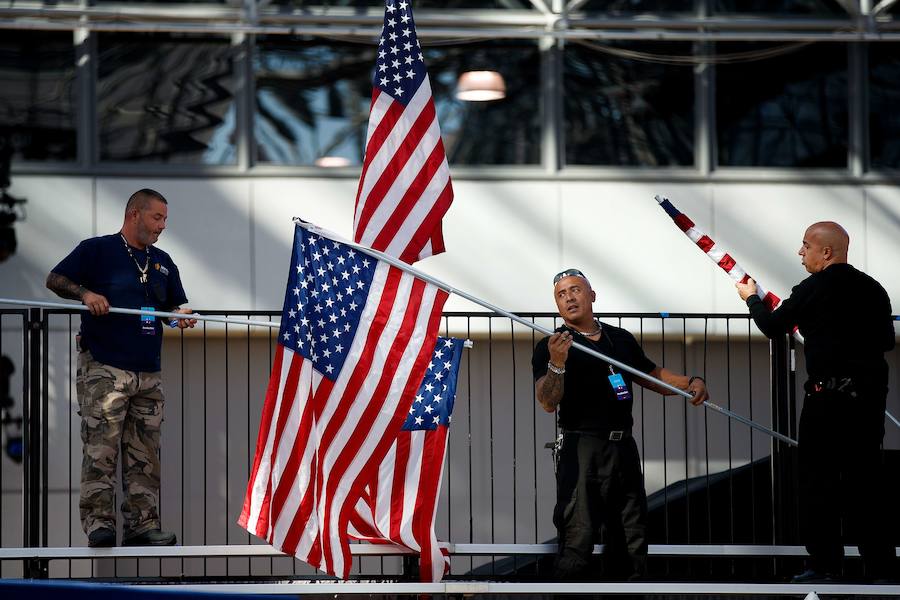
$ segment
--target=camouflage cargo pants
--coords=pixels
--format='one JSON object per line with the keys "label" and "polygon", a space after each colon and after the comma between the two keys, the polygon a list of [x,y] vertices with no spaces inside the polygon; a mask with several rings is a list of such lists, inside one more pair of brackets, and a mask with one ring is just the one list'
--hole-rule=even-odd
{"label": "camouflage cargo pants", "polygon": [[76,381],[83,447],[81,478],[80,513],[83,529],[87,535],[100,528],[116,529],[115,492],[119,447],[123,454],[123,538],[160,528],[159,515],[160,465],[158,452],[164,400],[160,372],[149,373],[128,371],[109,366],[94,360],[89,352],[83,350],[79,355]]}

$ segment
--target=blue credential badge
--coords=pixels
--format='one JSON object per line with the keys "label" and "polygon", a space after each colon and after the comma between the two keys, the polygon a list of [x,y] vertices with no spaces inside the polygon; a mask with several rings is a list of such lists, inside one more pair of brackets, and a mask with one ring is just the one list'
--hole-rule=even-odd
{"label": "blue credential badge", "polygon": [[632,396],[626,385],[625,381],[621,374],[614,374],[607,376],[615,393],[617,400],[624,401],[632,400]]}
{"label": "blue credential badge", "polygon": [[[152,315],[140,314],[141,334],[146,335],[156,335],[155,323],[156,317]],[[141,311],[155,311],[155,307],[141,307]]]}

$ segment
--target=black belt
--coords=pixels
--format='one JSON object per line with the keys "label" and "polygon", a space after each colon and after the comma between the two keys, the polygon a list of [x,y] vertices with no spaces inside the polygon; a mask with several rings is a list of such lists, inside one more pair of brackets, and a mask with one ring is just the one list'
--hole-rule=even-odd
{"label": "black belt", "polygon": [[611,441],[621,441],[630,438],[632,435],[631,429],[625,430],[600,429],[596,430],[573,430],[569,429],[562,432],[565,434],[575,434],[604,439]]}
{"label": "black belt", "polygon": [[852,396],[856,396],[856,391],[853,379],[849,377],[830,377],[826,378],[811,378],[804,384],[804,388],[807,393],[813,394],[828,390],[833,390],[850,394]]}

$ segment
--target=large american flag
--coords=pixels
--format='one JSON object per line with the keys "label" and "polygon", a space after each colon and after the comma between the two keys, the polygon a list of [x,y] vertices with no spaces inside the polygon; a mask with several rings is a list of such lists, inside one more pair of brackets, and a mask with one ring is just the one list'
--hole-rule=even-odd
{"label": "large american flag", "polygon": [[420,554],[420,580],[438,582],[449,567],[449,558],[439,545],[433,529],[443,470],[452,411],[456,395],[457,379],[464,341],[460,339],[439,337],[425,376],[409,408],[407,417],[399,436],[380,467],[376,481],[372,483],[358,503],[356,516],[351,520],[350,533],[354,538],[379,543],[387,541],[406,547]]}
{"label": "large american flag", "polygon": [[[694,222],[685,214],[679,211],[668,199],[656,196],[656,200],[671,218],[679,229],[692,241],[714,262],[736,282],[746,283],[751,277],[731,256],[707,235],[696,227]],[[781,302],[780,298],[773,293],[767,290],[756,280],[759,295],[770,311],[775,309]]]}
{"label": "large american flag", "polygon": [[335,576],[348,577],[352,563],[347,538],[348,522],[367,483],[371,482],[405,419],[409,406],[400,399],[412,397],[425,375],[435,343],[446,292],[399,269],[297,225],[277,348],[262,414],[255,457],[239,524],[275,547]]}
{"label": "large american flag", "polygon": [[357,195],[354,218],[354,240],[410,263],[444,251],[441,220],[452,202],[453,194],[448,167],[424,59],[415,30],[411,5],[407,1],[386,0],[383,26],[373,80],[373,91],[364,162]]}

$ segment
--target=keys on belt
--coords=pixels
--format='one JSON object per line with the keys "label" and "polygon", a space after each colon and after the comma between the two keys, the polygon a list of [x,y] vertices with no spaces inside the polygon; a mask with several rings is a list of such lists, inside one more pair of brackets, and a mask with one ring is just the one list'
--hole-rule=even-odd
{"label": "keys on belt", "polygon": [[812,379],[806,382],[805,386],[805,391],[809,393],[820,393],[827,390],[834,390],[839,392],[848,393],[852,398],[857,395],[852,378],[846,377],[843,378],[832,377],[821,379]]}

